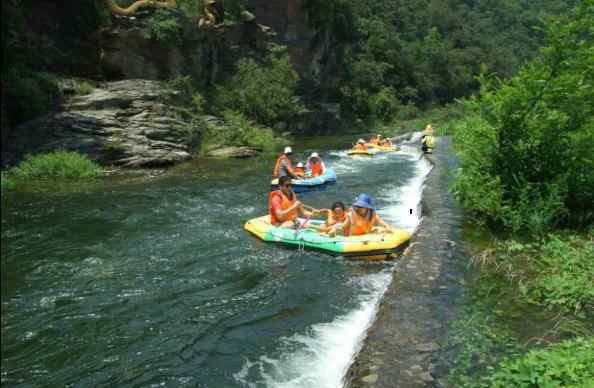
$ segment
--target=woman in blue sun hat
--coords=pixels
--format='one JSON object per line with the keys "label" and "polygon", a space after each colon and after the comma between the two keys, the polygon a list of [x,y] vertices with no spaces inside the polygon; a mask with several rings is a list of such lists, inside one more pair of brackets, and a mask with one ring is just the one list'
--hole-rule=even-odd
{"label": "woman in blue sun hat", "polygon": [[373,205],[371,196],[366,193],[360,193],[357,197],[348,216],[344,226],[345,235],[352,236],[362,235],[372,233],[375,226],[381,226],[387,231],[392,231],[391,226],[384,222],[377,213]]}

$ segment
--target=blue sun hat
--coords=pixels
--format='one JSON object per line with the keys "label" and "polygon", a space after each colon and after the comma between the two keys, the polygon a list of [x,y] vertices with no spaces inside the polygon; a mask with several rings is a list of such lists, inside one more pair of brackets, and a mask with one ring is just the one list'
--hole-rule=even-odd
{"label": "blue sun hat", "polygon": [[362,193],[357,196],[355,201],[353,205],[353,207],[359,207],[374,210],[371,197],[368,193]]}

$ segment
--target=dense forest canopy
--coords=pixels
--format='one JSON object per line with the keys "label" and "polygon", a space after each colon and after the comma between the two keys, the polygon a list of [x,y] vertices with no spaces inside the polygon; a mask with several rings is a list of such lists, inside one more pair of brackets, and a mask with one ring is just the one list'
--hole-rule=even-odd
{"label": "dense forest canopy", "polygon": [[[345,122],[360,119],[369,124],[387,123],[407,111],[450,102],[456,98],[476,93],[480,87],[475,77],[482,71],[495,73],[502,78],[508,78],[517,72],[521,64],[534,57],[543,41],[542,27],[547,17],[565,12],[574,7],[575,1],[543,0],[527,1],[494,0],[482,1],[458,0],[372,0],[366,1],[344,0],[303,0],[298,3],[313,33],[312,48],[323,36],[330,36],[338,63],[334,81],[323,83],[313,90],[297,86],[295,90],[321,102],[339,102]],[[54,1],[8,0],[2,2],[2,85],[3,101],[11,101],[3,106],[3,127],[12,127],[43,113],[55,103],[54,73],[63,76],[80,76],[103,80],[110,77],[103,70],[98,59],[101,49],[96,38],[100,29],[109,26],[113,17],[102,0],[71,2]],[[180,18],[197,20],[205,8],[202,0],[178,0],[176,10],[159,9],[147,11],[152,19],[153,38],[164,39],[177,34]],[[249,0],[222,0],[223,15],[230,19],[238,19],[242,10],[252,10]],[[57,10],[50,17],[43,12],[49,3]],[[118,5],[126,6],[134,2],[128,0],[117,0]],[[267,67],[268,59],[262,57],[262,66]],[[262,115],[257,112],[250,117],[256,119]]]}

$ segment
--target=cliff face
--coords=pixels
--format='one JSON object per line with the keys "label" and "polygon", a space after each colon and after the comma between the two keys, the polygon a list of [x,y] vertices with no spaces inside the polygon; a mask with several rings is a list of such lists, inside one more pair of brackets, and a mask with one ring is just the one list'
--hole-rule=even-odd
{"label": "cliff face", "polygon": [[334,37],[323,31],[317,31],[308,24],[309,16],[301,1],[297,0],[272,1],[267,0],[248,0],[248,7],[254,14],[258,23],[271,27],[276,33],[274,40],[278,43],[287,46],[291,62],[300,75],[307,89],[316,89],[332,83],[337,70],[336,59],[333,48],[336,44]]}
{"label": "cliff face", "polygon": [[175,42],[158,42],[147,37],[147,20],[142,18],[116,17],[112,27],[103,31],[100,40],[102,65],[107,77],[113,79],[132,79],[137,78],[157,80],[167,79],[182,75],[189,75],[204,85],[212,84],[233,71],[235,62],[243,56],[260,56],[265,52],[270,36],[254,23],[230,23],[211,29],[200,29],[196,20],[184,20],[180,30],[180,39]]}

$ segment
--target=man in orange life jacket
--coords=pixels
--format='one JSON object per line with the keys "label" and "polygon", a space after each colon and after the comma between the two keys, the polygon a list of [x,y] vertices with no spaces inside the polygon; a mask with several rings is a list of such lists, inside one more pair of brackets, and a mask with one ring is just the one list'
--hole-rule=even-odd
{"label": "man in orange life jacket", "polygon": [[278,178],[284,176],[288,176],[295,179],[299,179],[299,177],[294,174],[290,157],[292,154],[292,148],[288,146],[284,148],[284,153],[280,155],[277,159],[273,171],[273,178]]}
{"label": "man in orange life jacket", "polygon": [[374,231],[374,227],[378,225],[382,227],[388,231],[392,231],[392,228],[382,220],[375,210],[372,203],[371,196],[365,193],[361,193],[353,204],[352,210],[349,213],[344,223],[344,228],[345,236],[356,236],[371,233]]}
{"label": "man in orange life jacket", "polygon": [[319,156],[318,152],[313,152],[309,158],[308,157],[307,165],[307,169],[311,174],[312,177],[314,177],[322,175],[325,173],[325,165]]}
{"label": "man in orange life jacket", "polygon": [[296,195],[291,188],[291,178],[285,175],[280,177],[278,182],[279,190],[273,191],[269,194],[269,212],[271,224],[278,227],[289,228],[298,228],[297,218],[300,214],[310,218],[314,214],[304,210],[304,205],[298,200]]}

